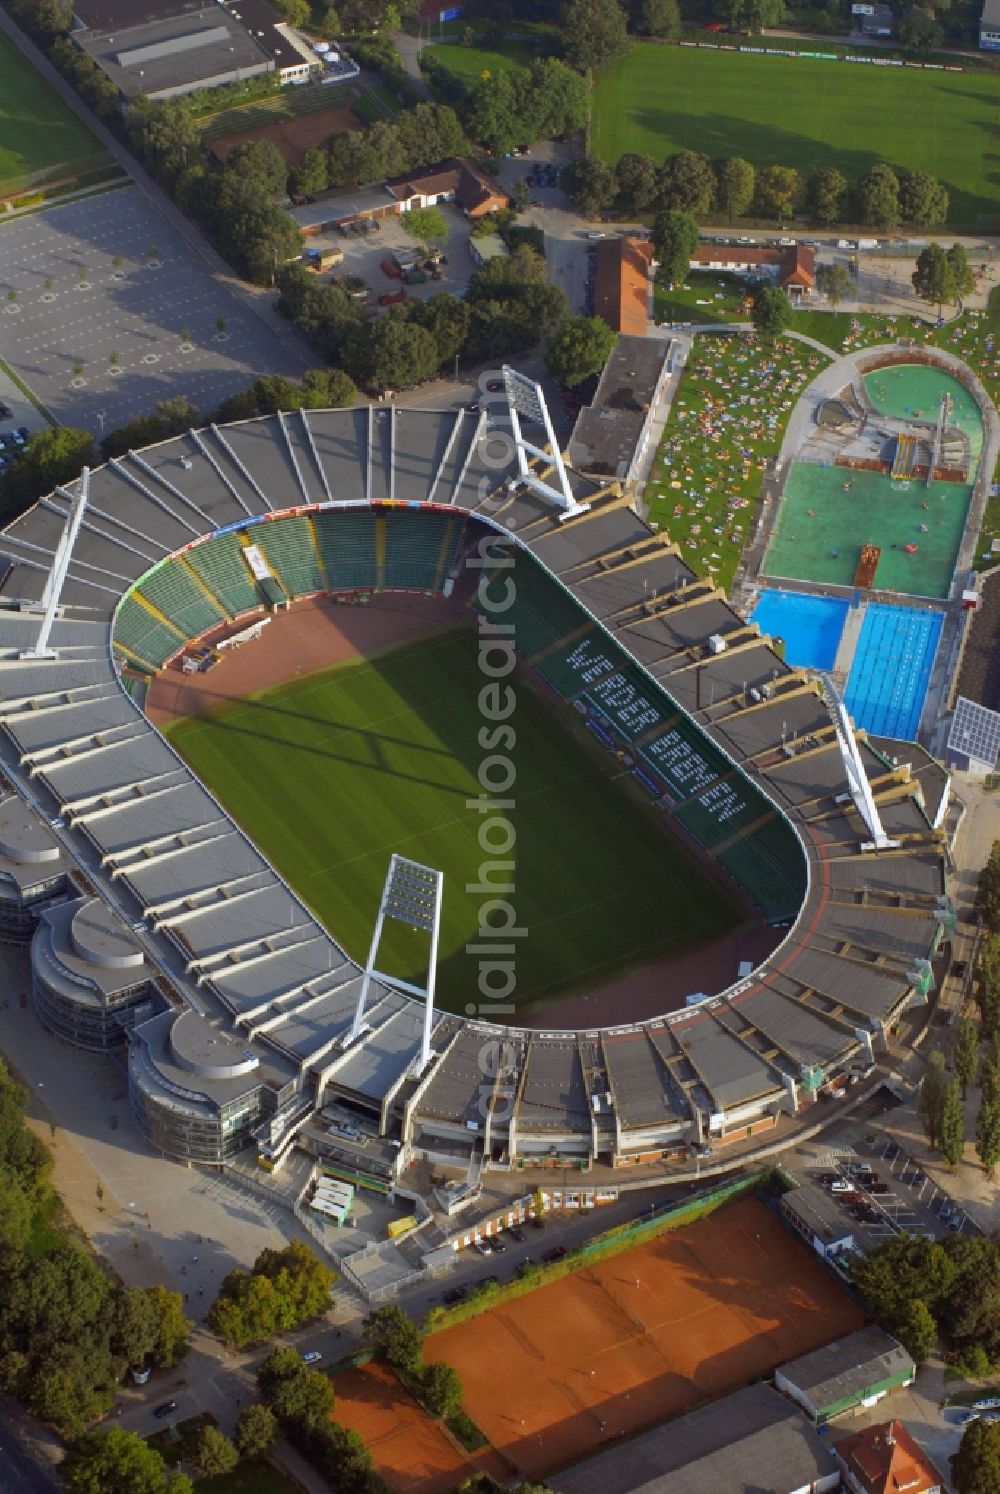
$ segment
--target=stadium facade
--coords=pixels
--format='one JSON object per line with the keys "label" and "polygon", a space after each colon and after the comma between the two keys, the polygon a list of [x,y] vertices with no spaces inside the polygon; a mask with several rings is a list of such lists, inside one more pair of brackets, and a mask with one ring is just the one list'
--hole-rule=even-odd
{"label": "stadium facade", "polygon": [[[58,490],[6,527],[0,548],[9,563],[0,586],[0,771],[75,884],[40,920],[32,947],[35,1008],[63,1038],[92,1049],[127,1042],[132,1112],[149,1142],[175,1158],[220,1165],[255,1138],[261,1157],[276,1166],[320,1108],[336,1100],[374,1118],[400,1169],[417,1153],[495,1163],[544,1158],[623,1165],[767,1131],[871,1063],[904,1010],[928,996],[931,960],[949,920],[941,827],[947,788],[860,737],[860,761],[888,841],[877,851],[849,789],[829,703],[819,682],[794,669],[635,513],[620,488],[567,474],[578,509],[570,516],[520,482],[504,400],[492,410],[435,412],[385,407],[281,415],[195,431],[94,470],[47,657],[34,657],[40,600],[78,485]],[[473,580],[481,611],[508,568],[515,579],[510,615],[519,657],[576,707],[662,810],[785,935],[775,952],[746,978],[698,1005],[616,1028],[546,1033],[435,1012],[429,1063],[419,1064],[424,1011],[403,993],[374,983],[359,1037],[350,1038],[362,973],[149,722],[141,708],[145,682],[209,630],[238,627],[308,594],[396,591],[442,594]]]}

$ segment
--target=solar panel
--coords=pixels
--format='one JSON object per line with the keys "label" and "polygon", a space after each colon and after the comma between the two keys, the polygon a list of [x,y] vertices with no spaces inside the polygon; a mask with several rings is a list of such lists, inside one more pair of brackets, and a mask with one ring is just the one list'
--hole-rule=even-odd
{"label": "solar panel", "polygon": [[947,749],[995,767],[1000,750],[1000,713],[964,697],[958,697],[948,737]]}

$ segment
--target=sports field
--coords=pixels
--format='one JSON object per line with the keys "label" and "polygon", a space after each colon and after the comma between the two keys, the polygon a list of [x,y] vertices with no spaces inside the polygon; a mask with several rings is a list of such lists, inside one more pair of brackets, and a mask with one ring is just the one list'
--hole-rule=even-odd
{"label": "sports field", "polygon": [[450,1362],[462,1376],[465,1409],[492,1442],[528,1477],[537,1478],[604,1445],[722,1395],[862,1325],[863,1312],[815,1256],[761,1202],[749,1197],[703,1219],[429,1336],[424,1343],[425,1360]]}
{"label": "sports field", "polygon": [[467,1479],[485,1472],[502,1484],[507,1482],[514,1471],[499,1454],[488,1446],[473,1454],[465,1453],[440,1424],[429,1416],[384,1364],[373,1361],[363,1366],[336,1374],[333,1380],[336,1401],[333,1416],[340,1424],[358,1433],[371,1451],[377,1472],[395,1494],[449,1494]]}
{"label": "sports field", "polygon": [[985,72],[947,73],[702,51],[640,43],[601,73],[594,92],[592,141],[596,154],[611,162],[627,151],[645,152],[659,161],[679,149],[693,149],[714,158],[739,153],[760,168],[780,162],[807,174],[824,167],[837,167],[853,182],[876,160],[900,168],[925,170],[942,179],[950,194],[950,221],[958,227],[986,229],[999,221],[990,145],[997,128],[1000,75]]}
{"label": "sports field", "polygon": [[18,192],[30,185],[29,178],[41,173],[53,180],[63,174],[57,168],[66,166],[69,175],[99,166],[107,158],[104,151],[5,35],[0,34],[0,194]]}
{"label": "sports field", "polygon": [[[440,1006],[461,1012],[477,995],[477,956],[467,953],[488,894],[465,891],[480,881],[482,865],[497,857],[479,847],[480,814],[466,803],[479,794],[480,676],[474,631],[463,626],[368,659],[343,664],[286,682],[201,719],[184,719],[166,727],[171,741],[354,957],[365,959],[386,871],[393,850],[446,872],[437,989]],[[605,772],[601,759],[573,733],[579,729],[567,707],[560,721],[524,683],[517,684],[511,823],[516,835],[513,903],[519,928],[514,1002],[520,1010],[569,988],[694,945],[743,921],[740,913],[706,874]],[[393,924],[381,968],[409,978],[418,974],[416,937]]]}

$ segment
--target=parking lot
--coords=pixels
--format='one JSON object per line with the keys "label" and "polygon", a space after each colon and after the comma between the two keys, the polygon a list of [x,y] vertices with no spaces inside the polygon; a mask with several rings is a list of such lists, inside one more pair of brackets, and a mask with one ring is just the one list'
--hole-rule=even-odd
{"label": "parking lot", "polygon": [[[414,251],[414,239],[407,233],[401,217],[391,216],[379,221],[376,231],[342,234],[336,229],[308,238],[308,250],[340,250],[344,256],[343,262],[322,275],[324,280],[337,279],[345,275],[358,276],[370,290],[369,305],[376,304],[378,296],[399,291],[401,280],[388,276],[380,265],[383,260],[391,257],[396,250]],[[405,286],[407,296],[425,300],[437,292],[446,291],[457,296],[464,295],[470,277],[476,266],[469,248],[470,226],[462,213],[451,204],[441,204],[441,210],[448,224],[449,234],[443,248],[445,263],[441,264],[442,277],[438,280],[428,277],[425,283]]]}
{"label": "parking lot", "polygon": [[965,1211],[912,1160],[906,1150],[883,1131],[844,1129],[797,1149],[785,1167],[798,1181],[815,1183],[835,1195],[862,1253],[872,1249],[887,1239],[905,1232],[936,1240],[952,1233],[980,1233]]}
{"label": "parking lot", "polygon": [[97,431],[114,428],[167,398],[183,394],[205,412],[250,383],[262,370],[301,375],[303,363],[290,335],[286,343],[195,252],[134,186],[47,208],[0,226],[0,346],[5,360],[60,422]]}

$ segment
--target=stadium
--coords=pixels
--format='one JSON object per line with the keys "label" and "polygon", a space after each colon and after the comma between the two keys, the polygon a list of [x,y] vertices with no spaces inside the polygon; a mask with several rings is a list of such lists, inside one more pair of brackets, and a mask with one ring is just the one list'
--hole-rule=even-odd
{"label": "stadium", "polygon": [[[357,1172],[397,1177],[415,1157],[448,1155],[478,1167],[558,1158],[579,1165],[630,1165],[762,1134],[869,1068],[905,1009],[928,999],[935,951],[953,917],[944,886],[946,775],[915,749],[854,734],[841,703],[826,684],[794,668],[637,515],[619,481],[591,481],[562,463],[536,385],[505,369],[503,396],[459,412],[391,407],[302,412],[201,429],[110,462],[41,501],[2,532],[0,746],[9,801],[27,806],[23,859],[61,858],[73,882],[42,905],[32,945],[33,1001],[42,1020],[67,1040],[99,1051],[127,1042],[131,1111],[148,1142],[174,1158],[221,1166],[250,1144],[275,1167],[332,1102],[374,1122],[384,1147],[353,1158]],[[345,954],[333,915],[325,928],[144,713],[147,686],[184,659],[194,671],[208,639],[242,634],[317,595],[356,601],[390,592],[456,599],[485,611],[481,557],[501,555],[516,579],[509,607],[519,665],[575,711],[591,738],[731,892],[777,932],[764,962],[716,992],[669,991],[640,1021],[570,1030],[521,1026],[445,1011]]]}

